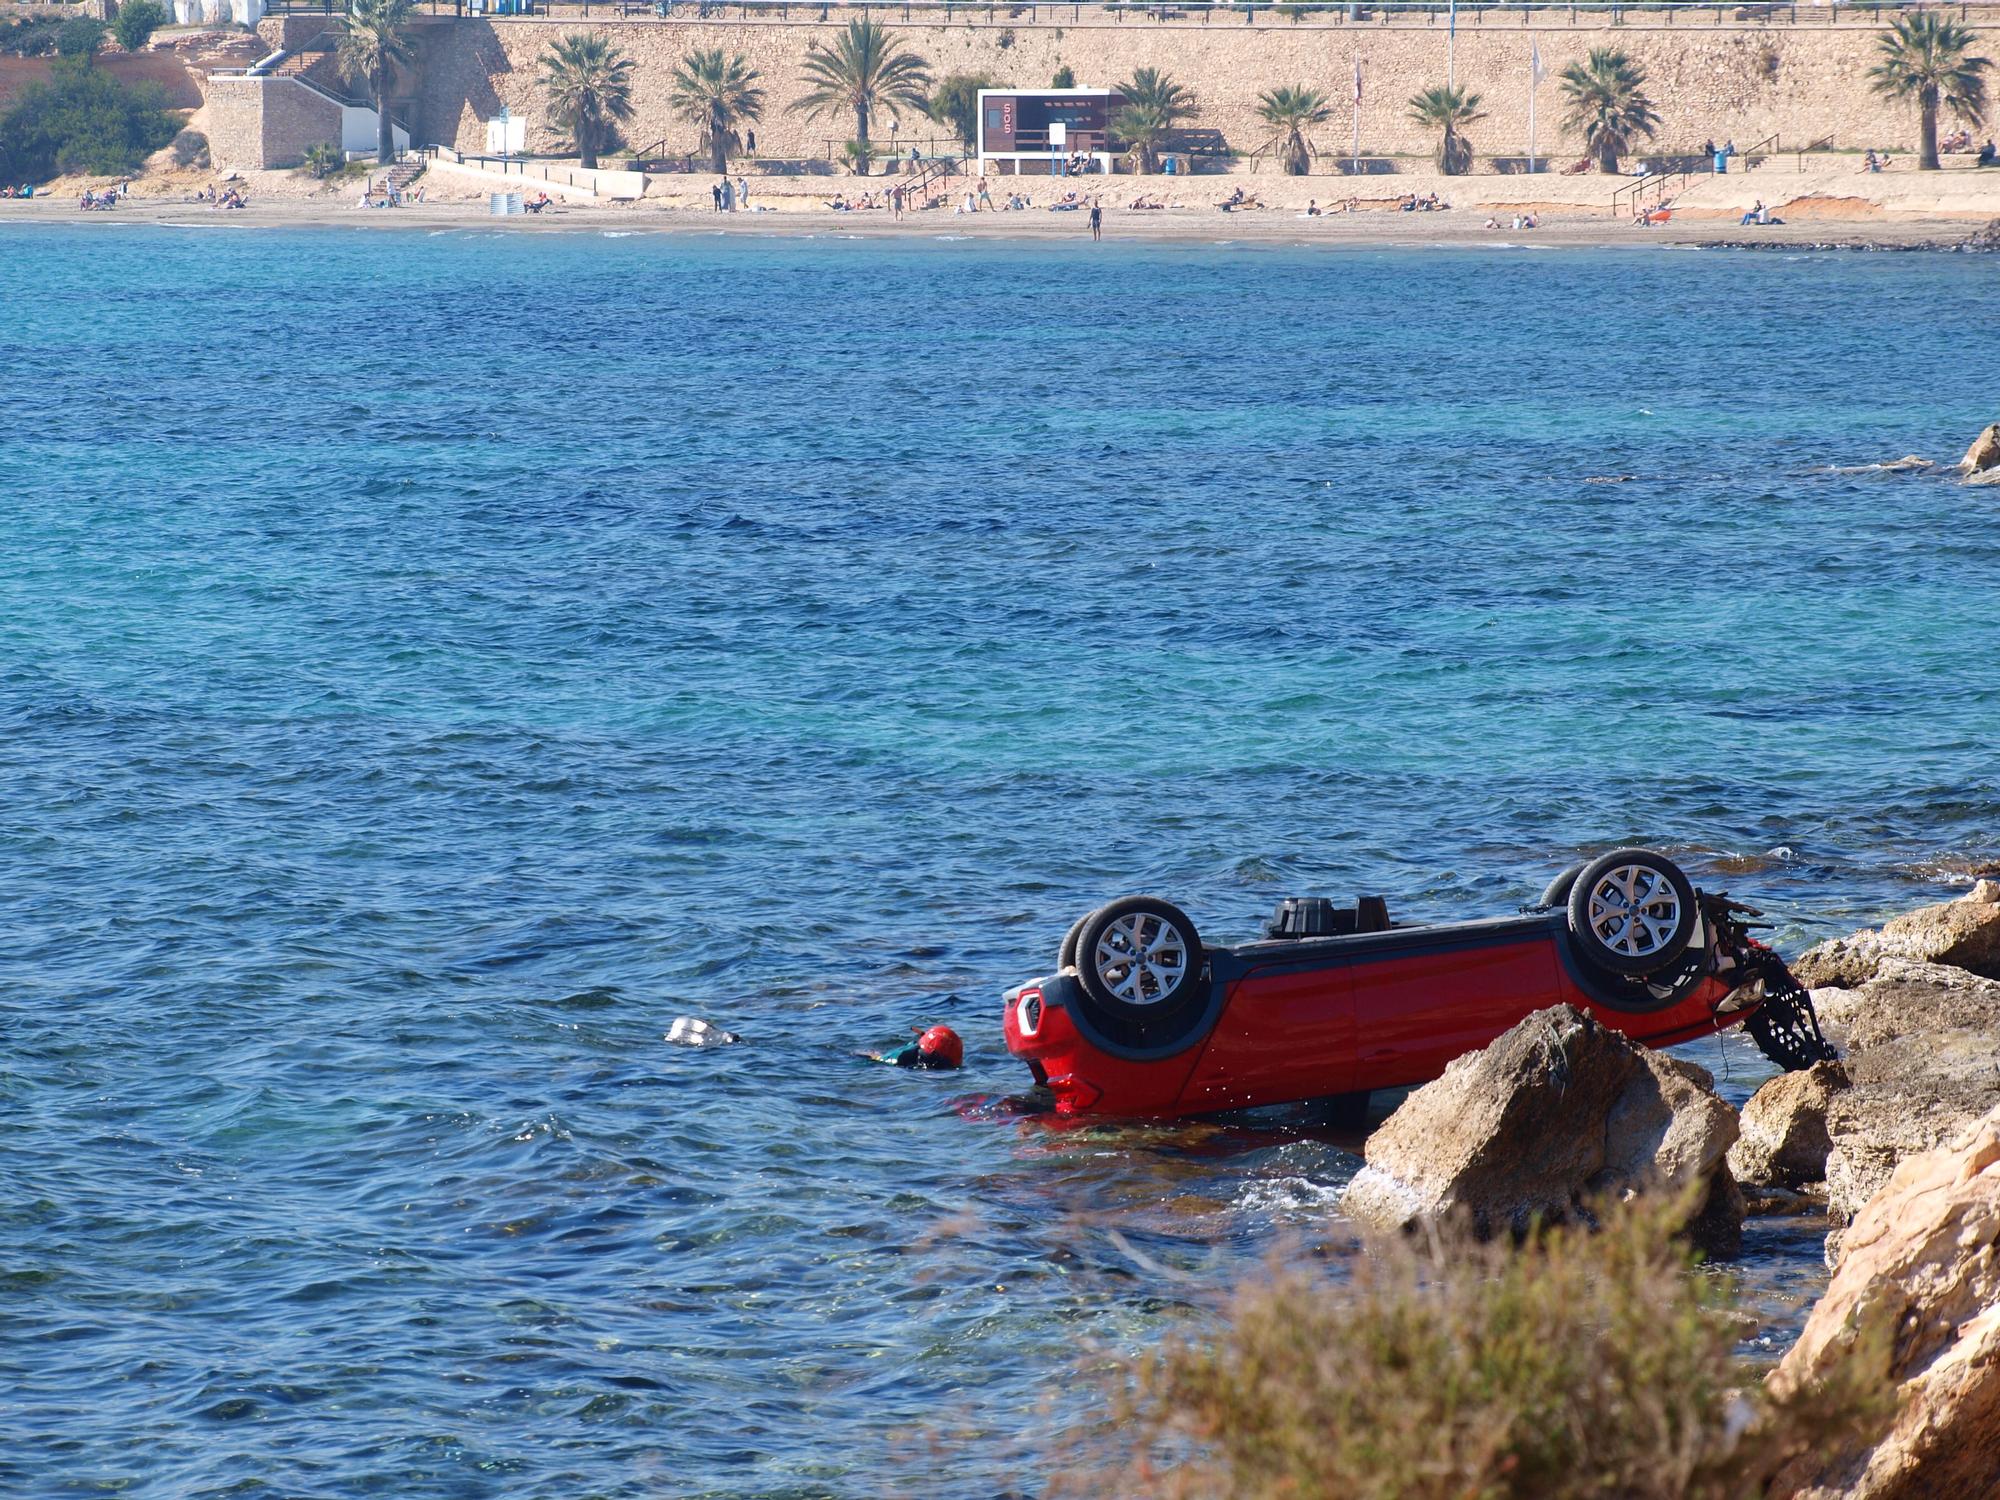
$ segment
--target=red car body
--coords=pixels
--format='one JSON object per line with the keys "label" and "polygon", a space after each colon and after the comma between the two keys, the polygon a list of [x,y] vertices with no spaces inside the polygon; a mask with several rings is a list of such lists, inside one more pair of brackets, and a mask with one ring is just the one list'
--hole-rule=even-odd
{"label": "red car body", "polygon": [[1765,1002],[1764,985],[1749,982],[1775,955],[1748,939],[1726,899],[1698,897],[1701,916],[1688,947],[1665,972],[1644,981],[1596,972],[1579,956],[1563,909],[1538,909],[1513,917],[1207,948],[1187,1013],[1167,1037],[1152,1036],[1093,1005],[1074,965],[1007,992],[1003,1025],[1009,1051],[1027,1063],[1062,1115],[1184,1116],[1356,1094],[1429,1081],[1455,1058],[1484,1046],[1536,1010],[1565,1002],[1651,1047],[1680,1044],[1749,1017]]}

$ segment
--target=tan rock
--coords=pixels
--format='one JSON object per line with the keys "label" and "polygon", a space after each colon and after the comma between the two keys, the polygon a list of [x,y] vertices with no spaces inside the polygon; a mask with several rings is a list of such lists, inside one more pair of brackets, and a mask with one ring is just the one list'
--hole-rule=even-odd
{"label": "tan rock", "polygon": [[1731,1171],[1740,1182],[1761,1187],[1793,1188],[1824,1180],[1830,1146],[1826,1113],[1835,1094],[1849,1086],[1846,1072],[1840,1063],[1822,1062],[1805,1071],[1778,1075],[1762,1085],[1740,1113],[1740,1136],[1727,1154]]}
{"label": "tan rock", "polygon": [[2000,1227],[2000,1109],[1973,1123],[1944,1147],[1906,1159],[1855,1219],[1840,1268],[1772,1380],[1781,1390],[1830,1375],[1854,1351],[1863,1330],[1884,1320],[1893,1330],[1887,1375],[1900,1387],[1901,1406],[1893,1428],[1872,1447],[1810,1457],[1781,1477],[1772,1495],[1814,1500],[1926,1500],[1930,1497],[1982,1497],[2000,1494]]}
{"label": "tan rock", "polygon": [[1959,468],[1968,475],[1974,475],[2000,466],[2000,422],[1985,427],[1975,439],[1959,464]]}
{"label": "tan rock", "polygon": [[[1828,1153],[1826,1171],[1829,1214],[1836,1224],[1847,1223],[1887,1181],[1900,1161],[1933,1149],[2000,1104],[2000,984],[1953,967],[1886,958],[1877,977],[1858,989],[1826,991],[1821,1020],[1843,1050],[1851,1087],[1834,1094],[1827,1106]],[[1828,1252],[1844,1254],[1844,1243]]]}
{"label": "tan rock", "polygon": [[1357,1221],[1383,1230],[1463,1220],[1478,1234],[1523,1233],[1536,1218],[1550,1223],[1586,1215],[1593,1200],[1653,1189],[1676,1190],[1706,1180],[1711,1188],[1690,1237],[1713,1256],[1729,1255],[1740,1235],[1744,1199],[1722,1162],[1738,1131],[1733,1110],[1714,1094],[1712,1077],[1695,1065],[1643,1048],[1569,1006],[1536,1012],[1482,1050],[1456,1060],[1441,1078],[1413,1092],[1366,1143],[1366,1164],[1342,1197],[1342,1211]]}
{"label": "tan rock", "polygon": [[1955,966],[2000,979],[2000,882],[1982,879],[1957,900],[1919,908],[1894,918],[1879,929],[1867,929],[1816,945],[1791,964],[1792,971],[1809,989],[1858,987],[1874,977],[1886,956]]}

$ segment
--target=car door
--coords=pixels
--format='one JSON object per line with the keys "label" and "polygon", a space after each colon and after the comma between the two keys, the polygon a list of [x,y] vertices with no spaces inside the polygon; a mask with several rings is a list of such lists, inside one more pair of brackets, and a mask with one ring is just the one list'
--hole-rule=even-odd
{"label": "car door", "polygon": [[1182,1095],[1182,1108],[1192,1112],[1238,1108],[1336,1095],[1353,1091],[1355,1021],[1349,972],[1332,951],[1337,945],[1329,942],[1327,953],[1312,961],[1254,967],[1233,982],[1229,998]]}

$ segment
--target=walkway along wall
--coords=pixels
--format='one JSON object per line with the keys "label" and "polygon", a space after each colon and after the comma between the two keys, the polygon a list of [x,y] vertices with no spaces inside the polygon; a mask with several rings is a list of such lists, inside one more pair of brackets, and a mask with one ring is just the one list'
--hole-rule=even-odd
{"label": "walkway along wall", "polygon": [[[1572,25],[1557,11],[1542,14],[1532,31],[1515,19],[1458,27],[1456,79],[1481,95],[1488,118],[1469,133],[1480,154],[1520,155],[1527,148],[1530,46],[1538,43],[1546,75],[1537,96],[1539,154],[1574,161],[1581,147],[1561,133],[1560,68],[1598,46],[1622,47],[1641,62],[1662,121],[1662,147],[1733,138],[1744,148],[1777,132],[1793,148],[1831,135],[1838,146],[1913,150],[1917,129],[1914,109],[1876,98],[1864,78],[1877,56],[1880,28],[1857,21],[1819,26],[1718,25],[1685,18],[1673,25]],[[1006,85],[1044,85],[1066,64],[1082,86],[1115,84],[1143,65],[1162,68],[1196,89],[1200,119],[1246,155],[1270,134],[1254,112],[1260,91],[1298,82],[1329,91],[1335,116],[1314,135],[1321,149],[1339,157],[1351,148],[1354,64],[1362,65],[1361,141],[1365,153],[1428,152],[1434,137],[1406,117],[1410,96],[1445,79],[1447,39],[1444,26],[1159,23],[1136,18],[1066,24],[892,23],[892,29],[929,61],[932,73],[985,72]],[[768,101],[756,131],[760,156],[821,156],[826,139],[851,135],[851,117],[809,120],[786,109],[804,90],[800,66],[811,44],[830,37],[840,21],[612,21],[440,18],[421,29],[422,82],[417,102],[419,137],[476,152],[486,144],[483,122],[505,108],[530,120],[529,150],[554,151],[562,138],[547,127],[536,61],[556,38],[581,29],[603,33],[638,62],[626,139],[640,147],[666,137],[676,150],[694,149],[694,130],[671,114],[667,101],[672,73],[691,50],[716,47],[743,53],[761,74]],[[904,119],[902,137],[944,133],[926,119]],[[1987,33],[1983,51],[2000,50],[2000,35]]]}

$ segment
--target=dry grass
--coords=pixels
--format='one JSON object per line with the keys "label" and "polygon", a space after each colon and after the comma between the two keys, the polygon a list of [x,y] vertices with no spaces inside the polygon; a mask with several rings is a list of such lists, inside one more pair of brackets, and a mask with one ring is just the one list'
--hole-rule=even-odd
{"label": "dry grass", "polygon": [[1464,1242],[1380,1246],[1344,1288],[1281,1272],[1242,1293],[1211,1338],[1175,1341],[1124,1366],[1115,1422],[1085,1441],[1089,1459],[1059,1487],[1064,1493],[1242,1500],[1732,1500],[1761,1494],[1768,1476],[1795,1454],[1881,1429],[1894,1399],[1869,1351],[1886,1331],[1871,1330],[1840,1380],[1780,1398],[1751,1382],[1734,1353],[1745,1330],[1731,1283],[1695,1269],[1673,1236],[1685,1206],[1655,1203],[1607,1210],[1600,1231],[1549,1230],[1520,1248]]}

